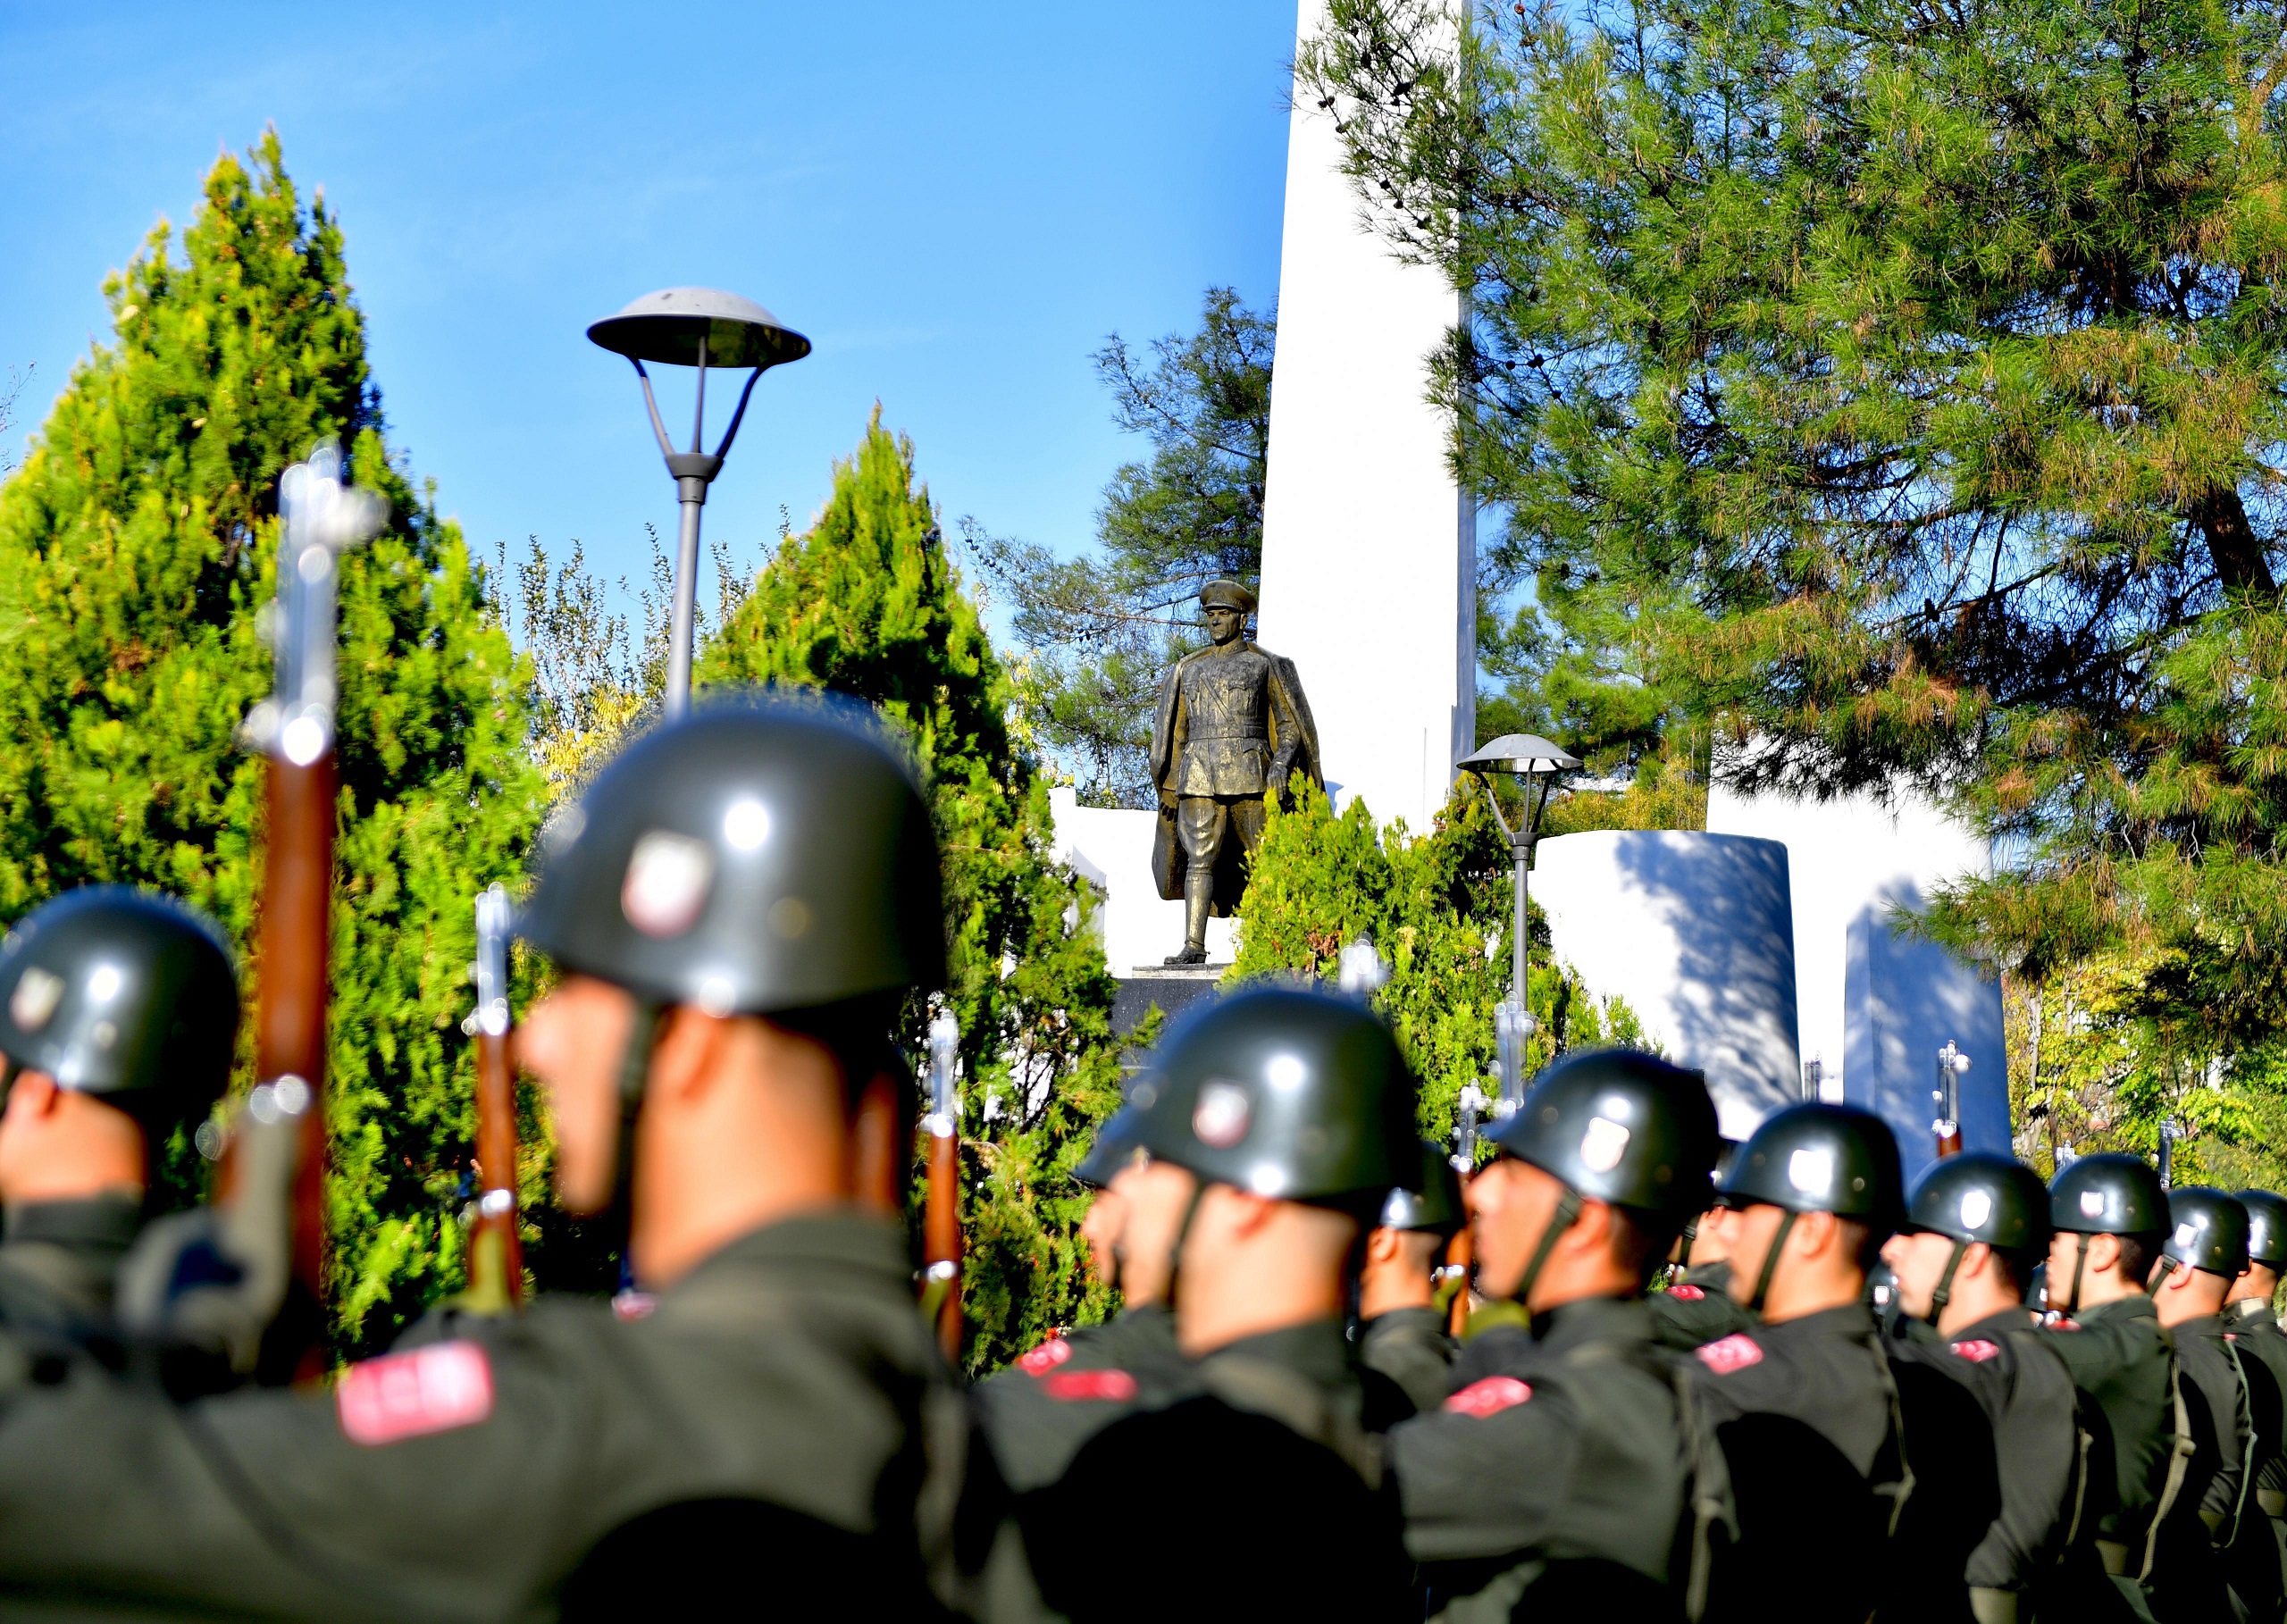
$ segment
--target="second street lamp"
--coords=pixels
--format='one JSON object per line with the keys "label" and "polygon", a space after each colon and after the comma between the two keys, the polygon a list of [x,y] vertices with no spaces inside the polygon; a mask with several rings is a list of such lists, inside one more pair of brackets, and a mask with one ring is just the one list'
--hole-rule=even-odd
{"label": "second street lamp", "polygon": [[[586,330],[592,342],[629,358],[639,376],[658,446],[678,489],[681,517],[675,561],[666,695],[666,712],[675,716],[689,707],[700,517],[707,493],[737,434],[754,383],[769,366],[800,359],[810,352],[811,343],[750,299],[716,289],[684,287],[647,294]],[[696,367],[697,401],[689,451],[677,452],[665,429],[644,362]],[[711,455],[702,450],[707,370],[710,368],[752,368],[722,439]]]}
{"label": "second street lamp", "polygon": [[[1550,741],[1533,734],[1504,735],[1456,763],[1456,770],[1477,773],[1484,785],[1487,802],[1512,850],[1513,863],[1513,914],[1512,928],[1512,984],[1508,1002],[1496,1015],[1503,1067],[1503,1092],[1495,1114],[1506,1117],[1521,1100],[1523,1089],[1524,1041],[1531,1030],[1528,992],[1528,874],[1532,865],[1543,810],[1558,775],[1580,767],[1581,761]],[[1496,774],[1515,775],[1522,781],[1524,806],[1519,825],[1512,829],[1503,814],[1490,778]]]}

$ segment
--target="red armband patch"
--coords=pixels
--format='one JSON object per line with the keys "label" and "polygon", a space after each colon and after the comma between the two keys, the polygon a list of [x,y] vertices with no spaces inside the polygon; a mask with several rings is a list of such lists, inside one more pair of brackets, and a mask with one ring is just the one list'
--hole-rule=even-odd
{"label": "red armband patch", "polygon": [[2061,1318],[2048,1325],[2045,1328],[2059,1331],[2073,1331],[2076,1332],[2082,1328],[2078,1322],[2069,1318]]}
{"label": "red armband patch", "polygon": [[1066,1361],[1072,1356],[1073,1349],[1068,1341],[1060,1336],[1043,1343],[1016,1360],[1018,1368],[1036,1378]]}
{"label": "red armband patch", "polygon": [[1529,1384],[1508,1376],[1494,1376],[1476,1381],[1446,1397],[1442,1407],[1445,1411],[1483,1419],[1529,1401],[1533,1394]]}
{"label": "red armband patch", "polygon": [[1736,1333],[1696,1349],[1696,1357],[1710,1369],[1720,1375],[1728,1375],[1762,1362],[1764,1355],[1760,1346],[1747,1335]]}
{"label": "red armband patch", "polygon": [[1681,1302],[1696,1302],[1704,1300],[1706,1294],[1703,1287],[1688,1283],[1682,1283],[1670,1287],[1668,1294]]}
{"label": "red armband patch", "polygon": [[354,1443],[379,1445],[478,1424],[490,1417],[493,1405],[493,1388],[487,1355],[476,1343],[457,1339],[348,1366],[336,1386],[338,1412],[343,1430]]}
{"label": "red armband patch", "polygon": [[1952,1343],[1949,1350],[1955,1355],[1974,1362],[1984,1362],[1998,1357],[2001,1351],[1998,1345],[1989,1340],[1977,1339]]}
{"label": "red armband patch", "polygon": [[1064,1402],[1124,1402],[1135,1399],[1139,1389],[1134,1377],[1123,1369],[1058,1371],[1043,1377],[1043,1387],[1051,1397]]}

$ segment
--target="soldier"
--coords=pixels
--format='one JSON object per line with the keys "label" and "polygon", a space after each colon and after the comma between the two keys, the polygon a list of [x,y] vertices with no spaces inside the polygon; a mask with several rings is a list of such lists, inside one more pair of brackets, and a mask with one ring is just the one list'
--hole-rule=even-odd
{"label": "soldier", "polygon": [[[2274,1390],[2287,1396],[2287,1336],[2282,1336],[2274,1306],[2283,1266],[2287,1264],[2287,1201],[2271,1192],[2249,1189],[2239,1192],[2239,1199],[2249,1214],[2249,1264],[2231,1287],[2224,1312],[2227,1331],[2243,1363],[2252,1358],[2270,1375]],[[2256,1504],[2269,1524],[2275,1543],[2287,1561],[2287,1450],[2260,1466],[2253,1492]]]}
{"label": "soldier", "polygon": [[1903,1344],[1894,1356],[1923,1361],[1963,1382],[1983,1404],[1996,1434],[2002,1511],[1971,1556],[1968,1570],[1973,1608],[1981,1624],[2007,1624],[2045,1614],[2069,1594],[2064,1581],[2070,1568],[2079,1593],[2090,1582],[2092,1519],[2087,1513],[2088,1472],[2078,1395],[2062,1362],[2035,1330],[2023,1286],[2048,1246],[2048,1193],[2033,1171],[2006,1155],[1972,1151],[1932,1163],[1912,1193],[1906,1229],[1885,1244],[1905,1311],[1929,1324],[1938,1341]]}
{"label": "soldier", "polygon": [[951,1586],[950,1528],[967,1430],[963,1404],[915,1307],[907,1237],[892,1217],[862,1210],[859,1193],[908,1161],[912,1084],[891,1034],[909,989],[938,985],[944,958],[937,859],[926,804],[867,715],[842,703],[720,701],[639,737],[561,818],[520,928],[564,975],[521,1028],[522,1059],[548,1092],[557,1133],[558,1196],[573,1212],[598,1213],[625,1199],[633,1269],[657,1307],[624,1319],[600,1302],[552,1301],[413,1351],[350,1366],[325,1390],[238,1394],[183,1406],[82,1364],[61,1389],[20,1391],[0,1414],[0,1561],[17,1607],[62,1601],[99,1611],[341,1619],[583,1617],[694,1611],[733,1593],[793,1615],[927,1616]]}
{"label": "soldier", "polygon": [[[1131,1248],[1164,1235],[1173,1265],[1172,1302],[1180,1361],[1074,1371],[1063,1359],[1037,1360],[1030,1403],[1004,1389],[984,1410],[988,1431],[1013,1489],[1027,1552],[1046,1604],[1074,1620],[1174,1619],[1211,1604],[1217,1616],[1396,1620],[1406,1610],[1408,1573],[1394,1504],[1380,1486],[1380,1451],[1362,1426],[1363,1398],[1343,1323],[1358,1247],[1392,1187],[1420,1181],[1413,1082],[1387,1029],[1354,1000],[1294,989],[1230,994],[1182,1020],[1128,1092],[1149,1160],[1122,1178]],[[1108,1583],[1102,1559],[1108,1528],[1133,1556]],[[1078,1425],[1042,1419],[1051,1405],[1077,1413]]]}
{"label": "soldier", "polygon": [[1472,1336],[1462,1352],[1443,1408],[1394,1427],[1389,1443],[1412,1553],[1421,1565],[1431,1616],[1452,1621],[1530,1617],[1659,1617],[1677,1612],[1693,1582],[1688,1460],[1673,1371],[1655,1346],[1642,1287],[1705,1189],[1717,1143],[1715,1113],[1698,1076],[1644,1054],[1611,1051],[1570,1054],[1546,1070],[1521,1106],[1487,1134],[1500,1154],[1472,1178],[1468,1193],[1479,1283],[1486,1293],[1523,1305],[1531,1328],[1504,1324]]}
{"label": "soldier", "polygon": [[[1458,1175],[1440,1144],[1423,1141],[1420,1191],[1393,1189],[1385,1203],[1378,1226],[1368,1235],[1360,1277],[1358,1306],[1360,1363],[1393,1381],[1403,1394],[1405,1412],[1434,1411],[1447,1394],[1454,1348],[1445,1310],[1438,1305],[1436,1276],[1443,1252],[1465,1221]],[[1386,1417],[1369,1416],[1370,1429],[1382,1431],[1403,1416],[1395,1411]]]}
{"label": "soldier", "polygon": [[2279,1454],[2279,1395],[2264,1365],[2241,1358],[2221,1317],[2227,1293],[2248,1265],[2249,1213],[2237,1199],[2210,1187],[2189,1186],[2169,1192],[2171,1226],[2151,1292],[2160,1321],[2173,1335],[2183,1373],[2198,1387],[2216,1439],[2218,1463],[2201,1499],[2200,1512],[2241,1617],[2276,1618],[2281,1601],[2278,1555],[2267,1521],[2251,1503],[2256,1477]]}
{"label": "soldier", "polygon": [[1772,1616],[1862,1618],[1879,1603],[1883,1616],[1919,1620],[1969,1617],[1967,1561],[1999,1511],[1990,1425],[1957,1385],[1919,1366],[1889,1361],[1865,1299],[1866,1274],[1904,1210],[1896,1142],[1878,1118],[1848,1107],[1809,1102],[1775,1112],[1742,1146],[1724,1183],[1719,1236],[1734,1268],[1733,1295],[1765,1322],[1696,1350],[1708,1410],[1738,1482],[1742,1534],[1756,1578],[1779,1589]]}
{"label": "soldier", "polygon": [[1216,580],[1199,592],[1211,646],[1183,657],[1164,677],[1155,711],[1149,759],[1160,805],[1152,862],[1162,898],[1185,900],[1185,944],[1168,964],[1203,964],[1208,918],[1232,914],[1244,894],[1248,858],[1261,833],[1266,792],[1285,796],[1293,772],[1320,783],[1315,726],[1293,661],[1261,649],[1245,636],[1246,621],[1256,607],[1254,594],[1235,581]]}
{"label": "soldier", "polygon": [[[1731,1294],[1732,1269],[1719,1241],[1711,1185],[1709,1209],[1687,1222],[1673,1257],[1682,1270],[1664,1290],[1649,1297],[1656,1340],[1674,1352],[1688,1352],[1734,1333],[1751,1329],[1761,1321]],[[1727,1173],[1738,1145],[1727,1140],[1718,1156],[1714,1176],[1719,1182]]]}
{"label": "soldier", "polygon": [[2099,1557],[2122,1601],[2134,1617],[2220,1618],[2225,1603],[2197,1511],[2215,1467],[2212,1448],[2200,1450],[2175,1352],[2145,1286],[2167,1227],[2166,1194],[2153,1168],[2132,1154],[2106,1153],[2078,1158],[2050,1182],[2051,1242],[2047,1277],[2049,1309],[2062,1317],[2043,1333],[2105,1421],[2116,1483],[2098,1515],[2095,1534]]}
{"label": "soldier", "polygon": [[201,1123],[227,1088],[240,1009],[233,959],[219,927],[179,902],[126,888],[105,886],[71,891],[21,918],[0,946],[0,1052],[13,1072],[0,1123],[0,1202],[5,1205],[6,1240],[0,1247],[0,1324],[29,1344],[68,1345],[110,1334],[121,1260],[142,1228],[159,1165],[172,1137]]}

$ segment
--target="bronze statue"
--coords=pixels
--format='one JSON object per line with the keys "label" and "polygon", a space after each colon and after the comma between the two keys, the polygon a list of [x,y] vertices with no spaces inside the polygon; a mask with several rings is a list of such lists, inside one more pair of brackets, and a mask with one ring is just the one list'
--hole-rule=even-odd
{"label": "bronze statue", "polygon": [[1300,770],[1314,783],[1323,785],[1315,727],[1293,661],[1259,649],[1244,634],[1256,597],[1235,581],[1217,580],[1202,588],[1200,599],[1212,646],[1185,657],[1164,677],[1155,715],[1150,761],[1160,803],[1152,862],[1161,897],[1187,903],[1185,949],[1166,960],[1169,965],[1204,963],[1206,920],[1235,912],[1244,894],[1247,861],[1262,834],[1267,792],[1287,798],[1290,774]]}

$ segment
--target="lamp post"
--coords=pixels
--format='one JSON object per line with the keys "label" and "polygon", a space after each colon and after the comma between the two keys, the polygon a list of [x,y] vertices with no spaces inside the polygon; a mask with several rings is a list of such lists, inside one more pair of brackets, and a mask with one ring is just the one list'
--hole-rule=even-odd
{"label": "lamp post", "polygon": [[[667,716],[679,716],[689,707],[700,517],[707,493],[737,433],[756,380],[770,366],[800,359],[811,351],[810,340],[782,324],[764,307],[736,294],[686,286],[648,294],[586,330],[592,343],[628,357],[638,374],[659,448],[678,489],[681,515],[674,573],[666,699]],[[664,426],[644,362],[694,366],[699,376],[690,450],[676,452]],[[723,439],[711,455],[702,451],[707,372],[710,368],[751,368]]]}
{"label": "lamp post", "polygon": [[[1550,741],[1533,734],[1504,735],[1456,763],[1456,770],[1478,774],[1497,825],[1510,842],[1513,858],[1512,981],[1509,1000],[1495,1015],[1503,1070],[1502,1096],[1494,1108],[1496,1117],[1507,1117],[1521,1101],[1525,1041],[1533,1028],[1528,1003],[1527,967],[1528,875],[1533,862],[1542,813],[1558,774],[1579,769],[1581,761]],[[1493,774],[1512,774],[1523,781],[1524,813],[1513,830],[1502,812],[1490,778]]]}

